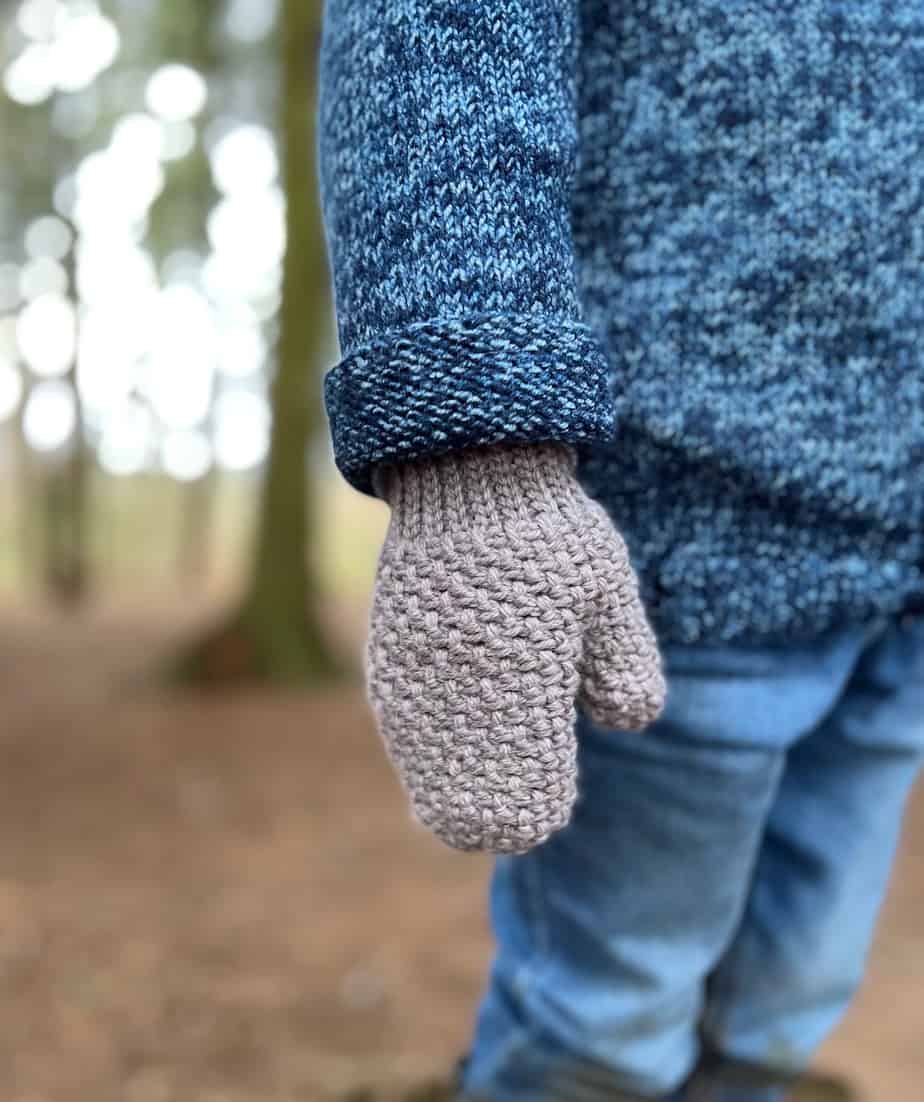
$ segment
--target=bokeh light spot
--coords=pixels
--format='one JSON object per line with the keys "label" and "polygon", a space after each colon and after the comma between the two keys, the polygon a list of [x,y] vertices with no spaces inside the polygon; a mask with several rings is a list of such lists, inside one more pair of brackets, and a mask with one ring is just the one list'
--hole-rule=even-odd
{"label": "bokeh light spot", "polygon": [[258,466],[265,460],[269,447],[270,413],[266,399],[261,395],[243,391],[232,391],[219,395],[215,407],[215,449],[217,460],[222,467],[235,471],[242,471]]}
{"label": "bokeh light spot", "polygon": [[69,251],[72,241],[72,233],[64,220],[54,215],[46,215],[32,221],[25,230],[24,240],[26,251],[33,258],[46,257],[60,261]]}
{"label": "bokeh light spot", "polygon": [[21,356],[35,374],[47,377],[54,377],[66,373],[74,359],[76,335],[76,314],[73,304],[62,295],[48,292],[35,298],[21,309],[17,326],[17,337]]}
{"label": "bokeh light spot", "polygon": [[277,14],[278,4],[275,0],[230,0],[225,17],[225,28],[231,37],[243,43],[250,44],[258,42],[267,37],[273,28]]}
{"label": "bokeh light spot", "polygon": [[128,400],[110,409],[101,426],[102,430],[98,449],[100,466],[110,474],[126,477],[140,473],[148,466],[152,443],[153,427],[150,411],[138,401]]}
{"label": "bokeh light spot", "polygon": [[213,175],[217,188],[228,195],[267,189],[275,182],[278,174],[279,164],[275,141],[272,134],[264,127],[256,125],[241,125],[235,127],[219,139],[211,150],[210,157]]}
{"label": "bokeh light spot", "polygon": [[151,112],[166,121],[180,121],[192,119],[201,112],[207,100],[207,87],[204,79],[198,71],[187,65],[173,63],[162,66],[153,73],[148,82],[146,92],[146,102]]}
{"label": "bokeh light spot", "polygon": [[86,11],[76,10],[61,22],[60,32],[54,44],[54,78],[56,86],[62,91],[73,92],[88,87],[115,59],[120,49],[120,35],[114,23],[100,13],[91,9]]}
{"label": "bokeh light spot", "polygon": [[36,450],[42,452],[54,452],[65,446],[70,441],[76,426],[76,404],[73,391],[67,383],[59,380],[38,382],[32,389],[27,400],[23,415],[23,432],[28,443]]}
{"label": "bokeh light spot", "polygon": [[49,39],[53,36],[56,24],[62,14],[62,7],[59,0],[23,0],[19,7],[17,14],[17,24],[22,33],[27,37],[40,41]]}
{"label": "bokeh light spot", "polygon": [[23,299],[31,300],[46,294],[60,296],[66,293],[68,286],[68,279],[66,271],[58,261],[45,257],[40,257],[26,264],[22,269],[20,275],[20,291]]}
{"label": "bokeh light spot", "polygon": [[34,106],[43,102],[49,98],[54,90],[54,52],[51,46],[35,43],[25,48],[9,65],[4,72],[3,85],[8,96],[17,103],[26,106]]}
{"label": "bokeh light spot", "polygon": [[194,481],[204,476],[212,466],[212,449],[209,440],[202,431],[192,430],[167,432],[161,447],[161,462],[165,472],[178,481]]}

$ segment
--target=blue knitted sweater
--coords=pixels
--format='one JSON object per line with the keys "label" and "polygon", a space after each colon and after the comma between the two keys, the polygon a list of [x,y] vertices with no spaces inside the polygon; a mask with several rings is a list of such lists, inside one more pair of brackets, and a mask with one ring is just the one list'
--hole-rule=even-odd
{"label": "blue knitted sweater", "polygon": [[338,466],[355,487],[369,493],[372,465],[492,442],[565,441],[578,446],[583,484],[607,507],[627,542],[661,641],[757,640],[817,634],[831,626],[897,611],[924,597],[924,5],[918,0],[328,0],[321,61],[321,184],[343,357],[325,379],[325,394]]}

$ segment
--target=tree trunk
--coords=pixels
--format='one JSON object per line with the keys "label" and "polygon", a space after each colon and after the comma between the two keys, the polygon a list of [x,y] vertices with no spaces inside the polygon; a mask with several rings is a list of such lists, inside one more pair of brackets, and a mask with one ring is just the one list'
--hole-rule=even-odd
{"label": "tree trunk", "polygon": [[321,22],[321,4],[316,0],[283,0],[279,32],[283,75],[279,108],[287,208],[287,237],[276,370],[272,386],[273,429],[259,508],[256,542],[246,596],[234,617],[181,660],[180,672],[191,679],[208,681],[251,677],[303,682],[330,676],[339,669],[325,642],[318,611],[320,588],[313,565],[309,565],[307,531],[315,522],[315,500],[307,467],[307,443],[320,426],[322,414],[319,375],[329,313],[329,297],[323,232],[316,189],[315,121],[317,55]]}
{"label": "tree trunk", "polygon": [[[89,492],[88,480],[90,461],[87,450],[82,402],[77,380],[77,335],[75,331],[74,357],[65,379],[72,392],[76,419],[68,454],[58,462],[52,460],[44,473],[44,582],[48,597],[61,608],[71,609],[81,605],[91,585],[87,534],[88,524]],[[68,281],[68,292],[74,304],[79,324],[79,300],[76,283],[76,257],[77,239],[75,227],[71,226],[72,242],[64,264]]]}
{"label": "tree trunk", "polygon": [[[221,88],[227,59],[219,44],[216,24],[226,9],[222,0],[198,0],[194,5],[185,0],[171,0],[159,6],[155,28],[160,56],[189,64],[207,79],[211,91],[204,115],[198,122],[200,134],[191,153],[168,165],[165,188],[153,205],[149,217],[148,241],[159,263],[176,250],[190,247],[208,252],[206,221],[210,208],[218,196],[212,180],[209,158],[200,133],[218,113],[215,91]],[[202,587],[208,576],[212,547],[211,540],[217,490],[220,484],[220,471],[213,466],[200,478],[174,486],[178,500],[178,522],[176,528],[175,568],[178,581],[184,587]],[[211,419],[201,429],[212,439]],[[213,384],[212,402],[218,386]]]}

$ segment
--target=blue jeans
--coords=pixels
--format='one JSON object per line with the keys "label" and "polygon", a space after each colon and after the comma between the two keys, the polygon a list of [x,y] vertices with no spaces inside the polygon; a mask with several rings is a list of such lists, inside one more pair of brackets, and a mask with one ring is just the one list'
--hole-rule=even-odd
{"label": "blue jeans", "polygon": [[846,1008],[859,983],[893,860],[904,808],[924,753],[924,618],[907,616],[827,635],[809,645],[667,647],[668,701],[663,717],[644,733],[603,730],[579,720],[581,791],[573,822],[527,856],[497,859],[492,885],[492,919],[498,947],[463,1082],[467,1093],[499,1102],[554,1098],[579,1102],[608,1099],[617,1088],[652,1097],[669,1096],[691,1073],[703,1041],[725,1056],[793,1072],[803,1068]]}

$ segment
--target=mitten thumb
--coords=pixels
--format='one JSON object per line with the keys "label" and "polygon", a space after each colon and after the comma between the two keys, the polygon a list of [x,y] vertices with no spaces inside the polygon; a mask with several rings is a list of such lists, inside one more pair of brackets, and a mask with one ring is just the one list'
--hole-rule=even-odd
{"label": "mitten thumb", "polygon": [[623,555],[603,579],[604,589],[602,601],[594,611],[585,633],[579,703],[588,716],[599,726],[629,730],[645,727],[656,719],[663,709],[666,690],[657,643],[639,597],[636,579],[627,557]]}

